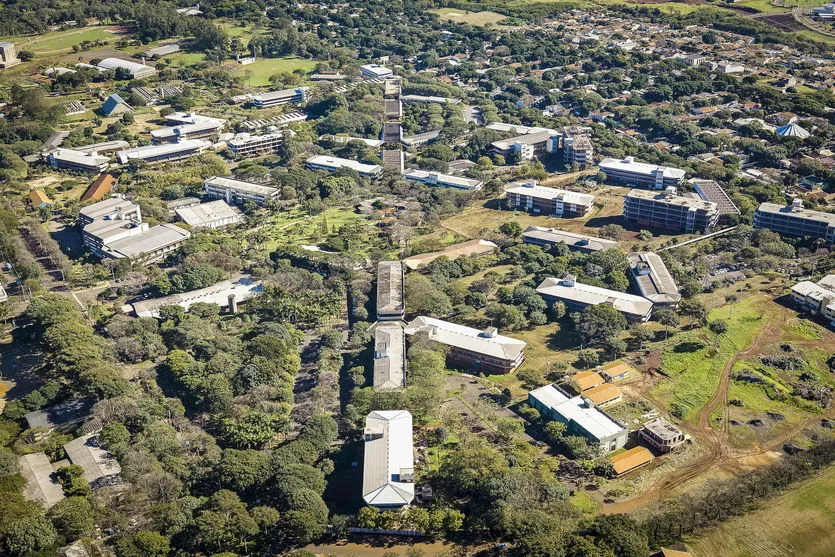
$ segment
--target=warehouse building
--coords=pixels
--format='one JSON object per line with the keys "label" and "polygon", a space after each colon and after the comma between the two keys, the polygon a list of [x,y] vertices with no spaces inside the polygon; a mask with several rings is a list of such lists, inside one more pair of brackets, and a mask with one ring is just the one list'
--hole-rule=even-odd
{"label": "warehouse building", "polygon": [[656,308],[676,308],[682,297],[672,276],[660,256],[653,252],[645,252],[641,253],[630,253],[627,257],[630,273],[630,279],[640,295],[652,301]]}
{"label": "warehouse building", "polygon": [[398,321],[403,319],[405,315],[404,293],[405,275],[405,269],[403,263],[399,261],[380,261],[377,266],[377,297],[376,308],[378,321]]}
{"label": "warehouse building", "polygon": [[431,340],[450,346],[447,356],[448,361],[452,364],[476,371],[483,371],[487,373],[511,373],[524,361],[524,349],[528,343],[523,341],[500,335],[495,327],[488,327],[485,331],[429,317],[417,317],[405,327],[405,334],[410,335],[426,332]]}
{"label": "warehouse building", "polygon": [[559,301],[564,303],[570,312],[581,311],[590,306],[602,304],[607,304],[623,314],[629,322],[647,322],[652,314],[653,303],[646,298],[595,286],[578,283],[573,275],[567,275],[564,279],[546,278],[537,288],[537,292],[544,297],[549,304]]}
{"label": "warehouse building", "polygon": [[183,139],[203,139],[215,136],[219,134],[225,125],[226,120],[222,119],[198,115],[194,113],[187,113],[183,118],[172,118],[168,121],[176,121],[177,125],[154,130],[151,131],[152,140],[156,143],[171,143],[179,141]]}
{"label": "warehouse building", "polygon": [[483,181],[472,179],[430,171],[426,171],[414,169],[409,169],[403,173],[403,178],[408,181],[425,184],[431,186],[444,187],[469,191],[477,191],[481,189],[484,183]]}
{"label": "warehouse building", "polygon": [[121,467],[115,458],[106,450],[102,448],[98,433],[89,433],[66,443],[63,447],[67,457],[73,465],[80,466],[83,470],[83,477],[91,486],[95,487],[105,484],[110,479],[121,474]]}
{"label": "warehouse building", "polygon": [[363,499],[367,505],[385,509],[399,508],[410,504],[414,498],[414,467],[412,417],[407,410],[393,410],[391,411],[373,411],[366,416],[364,435],[364,454],[362,491]]}
{"label": "warehouse building", "polygon": [[663,190],[669,187],[677,187],[681,185],[685,175],[685,170],[635,161],[634,157],[627,157],[623,159],[604,158],[599,165],[600,170],[606,174],[607,180],[620,183],[657,190]]}
{"label": "warehouse building", "polygon": [[213,201],[175,209],[175,213],[180,220],[193,228],[202,228],[217,229],[230,225],[239,223],[244,220],[244,214],[236,207],[227,203],[225,200],[220,199]]}
{"label": "warehouse building", "polygon": [[406,370],[406,356],[405,337],[402,324],[398,322],[379,322],[374,325],[374,357],[373,386],[375,390],[401,388],[405,386]]}
{"label": "warehouse building", "polygon": [[523,182],[517,182],[510,184],[506,191],[508,205],[512,208],[527,211],[536,214],[542,214],[555,217],[570,218],[585,216],[592,208],[594,204],[594,195],[587,194],[565,190],[539,186],[535,180]]}
{"label": "warehouse building", "polygon": [[213,176],[204,181],[204,188],[207,195],[216,199],[224,199],[227,203],[234,204],[239,204],[250,201],[258,205],[265,205],[268,201],[279,198],[280,192],[278,189],[262,185],[224,177]]}
{"label": "warehouse building", "polygon": [[534,226],[530,226],[522,232],[522,242],[542,246],[548,245],[551,246],[561,243],[565,244],[569,249],[583,253],[592,253],[603,250],[617,247],[618,243],[616,241],[550,228]]}
{"label": "warehouse building", "polygon": [[307,168],[311,170],[319,170],[336,171],[344,168],[356,171],[361,176],[371,178],[378,178],[383,169],[380,165],[366,164],[347,159],[323,155],[316,155],[307,159],[306,164]]}
{"label": "warehouse building", "polygon": [[566,434],[582,436],[591,444],[599,447],[600,453],[608,453],[621,448],[627,443],[628,431],[626,427],[582,396],[569,397],[565,392],[553,385],[547,385],[529,392],[528,399],[530,406],[537,409],[547,419],[557,421],[566,425]]}
{"label": "warehouse building", "polygon": [[630,225],[662,229],[672,231],[690,233],[701,231],[707,231],[717,226],[719,215],[717,204],[712,202],[678,195],[676,188],[672,187],[663,192],[632,189],[625,198],[623,218]]}
{"label": "warehouse building", "polygon": [[755,212],[753,224],[755,228],[761,228],[771,230],[781,235],[796,237],[805,237],[822,239],[829,245],[835,244],[835,213],[829,213],[807,209],[803,205],[802,199],[794,199],[791,205],[785,206],[766,202],[761,204]]}
{"label": "warehouse building", "polygon": [[152,76],[156,74],[156,69],[153,67],[138,63],[110,57],[112,58],[106,58],[97,63],[96,66],[105,70],[115,70],[120,68],[130,73],[132,79],[140,79]]}

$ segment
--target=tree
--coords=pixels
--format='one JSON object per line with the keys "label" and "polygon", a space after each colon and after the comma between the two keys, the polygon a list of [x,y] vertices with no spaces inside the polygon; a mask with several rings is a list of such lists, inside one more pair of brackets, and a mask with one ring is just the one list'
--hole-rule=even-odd
{"label": "tree", "polygon": [[661,324],[665,326],[665,341],[668,337],[668,331],[669,327],[675,327],[679,325],[680,319],[678,315],[674,310],[668,309],[661,309],[654,314],[656,318]]}
{"label": "tree", "polygon": [[704,305],[700,301],[693,299],[683,299],[680,303],[678,309],[681,315],[689,317],[691,325],[695,323],[702,327],[706,323],[708,314],[707,310]]}
{"label": "tree", "polygon": [[726,304],[728,304],[728,308],[729,312],[728,317],[729,321],[731,319],[732,315],[733,304],[737,302],[739,298],[735,295],[727,295],[726,294],[725,299]]}
{"label": "tree", "polygon": [[608,338],[618,336],[627,326],[627,322],[623,314],[610,305],[589,305],[582,313],[572,313],[572,320],[583,344],[592,345],[598,345],[602,343]]}
{"label": "tree", "polygon": [[631,333],[632,337],[639,342],[640,349],[643,351],[644,343],[654,338],[654,332],[644,325],[636,325],[632,328]]}
{"label": "tree", "polygon": [[5,530],[5,546],[10,555],[23,555],[31,552],[45,549],[53,545],[57,540],[57,534],[51,523],[43,516],[36,515],[18,518],[9,523]]}
{"label": "tree", "polygon": [[441,316],[448,314],[452,311],[452,304],[448,296],[443,292],[426,276],[414,273],[409,273],[406,279],[406,305],[409,312],[422,315]]}
{"label": "tree", "polygon": [[499,232],[500,232],[512,238],[516,239],[521,235],[522,231],[522,227],[518,222],[514,220],[515,221],[508,221],[499,226]]}
{"label": "tree", "polygon": [[623,227],[619,225],[615,224],[608,224],[602,227],[601,226],[599,233],[601,237],[617,241],[621,240],[625,231]]}
{"label": "tree", "polygon": [[710,330],[716,334],[719,335],[725,334],[729,330],[729,326],[727,320],[717,320],[710,323],[709,326]]}
{"label": "tree", "polygon": [[87,499],[76,496],[64,498],[49,509],[48,515],[58,533],[68,541],[73,541],[85,536],[90,535],[94,529],[94,525],[92,515],[92,507]]}
{"label": "tree", "polygon": [[127,535],[119,539],[115,545],[118,557],[167,557],[170,551],[170,545],[168,539],[157,532],[151,531],[140,531],[135,533]]}
{"label": "tree", "polygon": [[623,355],[626,351],[627,347],[625,341],[616,337],[608,337],[603,344],[603,348],[606,355],[609,359],[615,359]]}
{"label": "tree", "polygon": [[515,418],[507,417],[505,418],[500,418],[497,423],[497,432],[500,438],[505,442],[509,442],[523,435],[524,433],[524,424]]}

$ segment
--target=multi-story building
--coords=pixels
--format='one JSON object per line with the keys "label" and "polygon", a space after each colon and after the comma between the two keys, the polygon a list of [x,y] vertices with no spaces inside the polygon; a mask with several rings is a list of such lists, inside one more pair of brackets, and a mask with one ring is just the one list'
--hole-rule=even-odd
{"label": "multi-story building", "polygon": [[406,370],[405,337],[402,322],[378,322],[373,325],[374,333],[374,363],[373,386],[375,390],[401,388],[405,386]]}
{"label": "multi-story building", "polygon": [[227,203],[225,200],[220,199],[214,201],[176,208],[174,211],[179,219],[193,228],[206,228],[215,229],[242,222],[245,219],[243,213],[237,208]]}
{"label": "multi-story building", "polygon": [[571,127],[563,129],[562,138],[563,160],[568,165],[576,164],[583,168],[593,163],[594,151],[593,145],[589,136],[585,131],[579,128]]}
{"label": "multi-story building", "polygon": [[625,316],[628,321],[640,323],[648,321],[651,315],[654,302],[644,297],[576,282],[576,278],[572,275],[567,275],[564,279],[547,278],[542,281],[536,290],[549,304],[559,301],[564,303],[570,312],[581,311],[590,306],[604,304],[610,305]]}
{"label": "multi-story building", "polygon": [[353,160],[323,155],[318,155],[310,157],[306,161],[306,165],[309,170],[319,170],[336,171],[343,168],[356,171],[361,176],[371,178],[378,178],[383,168],[379,165],[361,163]]}
{"label": "multi-story building", "polygon": [[377,321],[398,321],[403,319],[405,315],[404,294],[404,285],[405,269],[402,261],[380,261],[377,266]]}
{"label": "multi-story building", "polygon": [[382,152],[383,167],[395,169],[398,173],[403,174],[405,164],[403,151],[400,149],[387,149]]}
{"label": "multi-story building", "polygon": [[716,203],[719,214],[718,224],[725,224],[730,223],[731,219],[740,215],[740,211],[736,206],[722,187],[715,180],[695,179],[691,179],[690,182],[701,199]]}
{"label": "multi-story building", "polygon": [[7,68],[20,63],[21,61],[17,56],[17,52],[14,44],[9,42],[0,42],[0,68]]}
{"label": "multi-story building", "polygon": [[641,438],[662,453],[669,453],[685,442],[686,438],[683,432],[673,424],[663,418],[659,417],[644,424],[639,433]]}
{"label": "multi-story building", "polygon": [[185,159],[200,154],[212,144],[208,141],[196,139],[186,139],[171,143],[166,143],[158,145],[148,145],[125,150],[116,153],[117,159],[121,164],[128,164],[133,161],[143,161],[149,164],[172,162]]}
{"label": "multi-story building", "polygon": [[496,153],[507,157],[517,152],[522,160],[529,160],[545,152],[549,153],[558,152],[560,148],[560,143],[561,135],[555,130],[544,130],[517,136],[509,139],[495,141],[491,143],[492,150]]}
{"label": "multi-story building", "polygon": [[681,294],[672,276],[660,256],[653,252],[644,252],[642,253],[631,253],[627,256],[631,281],[641,296],[652,301],[655,307],[676,307],[681,299]]}
{"label": "multi-story building", "polygon": [[403,178],[408,181],[426,184],[432,186],[445,187],[470,191],[476,191],[481,189],[483,185],[483,181],[456,176],[443,174],[436,172],[413,169],[409,169],[403,173]]}
{"label": "multi-story building", "polygon": [[511,373],[524,361],[524,349],[528,343],[523,341],[500,335],[495,327],[490,327],[484,331],[424,316],[415,319],[406,326],[405,333],[409,335],[426,332],[431,340],[450,346],[447,358],[451,364],[473,370],[482,370],[489,373]]}
{"label": "multi-story building", "polygon": [[217,118],[202,116],[192,113],[190,113],[175,126],[158,129],[151,131],[152,140],[156,143],[173,143],[185,139],[202,139],[217,136],[221,131],[225,124],[225,120]]}
{"label": "multi-story building", "polygon": [[253,106],[260,109],[270,108],[286,104],[295,103],[303,103],[307,98],[307,87],[296,88],[274,91],[253,96],[252,101]]}
{"label": "multi-story building", "polygon": [[282,130],[260,135],[251,135],[247,133],[242,133],[238,134],[232,139],[226,142],[228,148],[233,152],[236,157],[245,157],[273,153],[285,142],[286,132]]}
{"label": "multi-story building", "polygon": [[388,120],[395,120],[399,121],[402,117],[402,103],[400,99],[384,99],[384,114]]}
{"label": "multi-story building", "polygon": [[363,76],[370,78],[382,78],[393,75],[393,71],[390,69],[380,65],[372,63],[360,66],[360,71]]}
{"label": "multi-story building", "polygon": [[681,185],[685,175],[685,170],[634,161],[634,157],[627,157],[623,159],[604,158],[599,164],[599,168],[606,174],[607,180],[651,189],[660,190]]}
{"label": "multi-story building", "polygon": [[830,245],[835,244],[835,214],[812,210],[804,208],[801,199],[794,199],[791,205],[785,206],[766,202],[761,204],[755,212],[753,224],[755,228],[762,228],[771,230],[785,236],[818,238],[823,240]]}
{"label": "multi-story building", "polygon": [[411,414],[405,410],[392,410],[390,411],[372,411],[366,418],[364,433],[364,454],[362,492],[363,499],[367,505],[387,509],[404,507],[414,500],[414,452]]}
{"label": "multi-story building", "polygon": [[626,222],[633,225],[690,233],[709,230],[715,227],[718,223],[719,213],[716,203],[699,199],[677,195],[676,188],[671,187],[664,192],[632,189],[625,198],[623,217]]}
{"label": "multi-story building", "polygon": [[591,444],[598,447],[601,454],[610,453],[625,446],[628,436],[628,429],[622,424],[604,411],[594,405],[591,400],[581,395],[570,398],[564,391],[553,385],[547,385],[531,391],[528,395],[528,404],[539,411],[544,418],[565,424],[567,434],[582,436]]}
{"label": "multi-story building", "polygon": [[835,328],[835,275],[828,275],[816,283],[811,281],[802,281],[794,285],[791,290],[791,298],[793,303],[802,310],[808,312],[813,315],[820,315],[828,322],[831,327]]}
{"label": "multi-story building", "polygon": [[537,181],[532,180],[525,182],[518,182],[511,184],[506,191],[508,204],[511,208],[525,210],[537,214],[542,214],[557,217],[569,218],[586,216],[593,206],[595,200],[593,195],[546,187],[537,185]]}
{"label": "multi-story building", "polygon": [[381,131],[380,138],[384,143],[394,144],[395,143],[400,143],[403,139],[402,124],[397,121],[391,121],[383,124],[383,127]]}
{"label": "multi-story building", "polygon": [[522,232],[522,242],[541,246],[548,245],[553,246],[560,243],[564,243],[569,249],[585,253],[591,253],[603,250],[617,247],[618,243],[616,241],[550,228],[534,226],[530,226]]}
{"label": "multi-story building", "polygon": [[47,163],[54,169],[62,169],[96,173],[104,172],[109,166],[110,157],[100,155],[95,152],[87,153],[72,149],[62,149],[60,148],[47,154]]}
{"label": "multi-story building", "polygon": [[228,203],[238,204],[250,201],[258,205],[265,205],[269,200],[278,198],[280,194],[279,189],[225,177],[213,176],[204,181],[204,188],[207,195],[216,199],[223,199]]}

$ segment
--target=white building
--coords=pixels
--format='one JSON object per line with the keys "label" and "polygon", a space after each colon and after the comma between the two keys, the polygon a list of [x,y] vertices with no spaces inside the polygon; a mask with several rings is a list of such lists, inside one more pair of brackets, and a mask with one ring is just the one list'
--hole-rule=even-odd
{"label": "white building", "polygon": [[794,304],[804,311],[806,311],[814,315],[820,315],[828,322],[831,327],[835,327],[835,275],[828,275],[816,283],[811,281],[802,281],[794,285],[791,289],[791,298]]}
{"label": "white building", "polygon": [[236,207],[227,203],[225,200],[220,199],[213,201],[175,209],[175,213],[179,219],[193,228],[206,228],[215,229],[242,222],[245,219],[243,213]]}
{"label": "white building", "polygon": [[117,476],[121,473],[121,468],[117,460],[106,450],[102,448],[98,433],[90,433],[64,444],[64,451],[72,464],[79,466],[83,469],[83,476],[88,483],[94,486],[102,484],[108,477]]}
{"label": "white building", "polygon": [[208,196],[218,199],[224,199],[227,203],[236,204],[251,201],[257,205],[265,205],[269,200],[278,198],[280,193],[278,189],[262,185],[224,177],[213,176],[208,179],[204,182],[204,188]]}
{"label": "white building", "polygon": [[378,178],[383,168],[379,165],[361,163],[353,160],[323,155],[318,155],[310,157],[306,161],[306,165],[309,170],[320,170],[335,171],[344,168],[356,171],[360,176],[372,178]]}
{"label": "white building", "polygon": [[225,124],[225,119],[209,117],[191,113],[183,118],[176,118],[177,125],[154,130],[151,131],[152,140],[156,143],[169,143],[176,142],[183,139],[200,139],[219,134]]}
{"label": "white building", "polygon": [[198,139],[186,139],[171,143],[166,143],[158,145],[150,145],[138,147],[117,152],[116,157],[120,164],[128,164],[133,161],[143,161],[149,164],[168,162],[172,162],[198,155],[211,146],[210,142]]}
{"label": "white building", "polygon": [[307,87],[296,88],[274,91],[256,95],[252,97],[252,104],[257,108],[264,109],[291,103],[299,103],[304,102],[307,98]]}
{"label": "white building", "polygon": [[26,481],[24,495],[27,500],[41,503],[48,509],[66,497],[54,471],[52,465],[44,452],[25,454],[18,459],[20,474]]}
{"label": "white building", "polygon": [[159,317],[161,307],[177,305],[187,310],[195,303],[206,303],[221,306],[227,306],[233,299],[233,305],[244,302],[263,293],[264,288],[262,282],[247,275],[238,278],[221,281],[209,287],[171,295],[166,297],[145,299],[123,306],[122,310],[126,313],[132,313],[138,317]]}
{"label": "white building", "polygon": [[775,203],[763,202],[755,211],[753,224],[755,228],[762,228],[771,230],[785,236],[819,238],[824,240],[829,245],[835,244],[835,214],[812,210],[804,207],[801,199],[794,199],[791,205],[783,206]]}
{"label": "white building", "polygon": [[662,191],[668,187],[676,187],[681,184],[686,174],[686,170],[635,161],[634,157],[627,157],[623,159],[604,158],[599,165],[600,170],[605,173],[608,180]]}
{"label": "white building", "polygon": [[406,367],[405,336],[401,322],[379,322],[374,325],[374,363],[373,384],[374,390],[400,388],[405,387]]}
{"label": "white building", "polygon": [[95,152],[87,153],[73,149],[66,149],[60,148],[47,154],[47,161],[51,168],[56,169],[62,169],[96,173],[104,172],[109,166],[110,157],[100,155]]}
{"label": "white building", "polygon": [[550,304],[559,301],[564,303],[569,312],[582,311],[589,306],[604,304],[610,305],[625,316],[630,322],[645,322],[649,320],[653,307],[653,302],[644,297],[576,282],[575,276],[569,275],[563,279],[547,278],[542,281],[536,290]]}
{"label": "white building", "polygon": [[551,228],[534,226],[530,226],[522,232],[523,242],[541,246],[546,245],[553,246],[560,243],[564,243],[569,249],[579,251],[585,253],[591,253],[607,249],[615,248],[619,244],[615,241]]}
{"label": "white building", "polygon": [[517,152],[522,160],[529,160],[544,152],[551,153],[559,151],[561,135],[555,130],[546,130],[521,135],[508,139],[495,141],[491,143],[493,151],[504,156],[508,156]]}
{"label": "white building", "polygon": [[17,52],[14,44],[9,42],[0,42],[0,68],[7,68],[20,63],[21,61],[17,56]]}
{"label": "white building", "polygon": [[374,411],[367,415],[364,432],[364,453],[362,493],[365,503],[371,506],[382,508],[399,508],[410,504],[414,498],[414,470],[412,416],[406,409],[392,411]]}
{"label": "white building", "polygon": [[511,208],[525,210],[537,214],[542,214],[557,217],[569,218],[585,216],[592,209],[594,202],[594,195],[541,186],[532,180],[525,182],[514,182],[506,190],[508,204]]}
{"label": "white building", "polygon": [[393,71],[390,69],[380,65],[376,64],[368,64],[360,66],[360,71],[363,76],[371,78],[382,78],[388,76],[393,75]]}
{"label": "white building", "polygon": [[275,153],[279,147],[284,143],[287,132],[281,130],[261,135],[252,135],[248,133],[242,133],[238,134],[232,139],[226,142],[227,147],[238,157],[244,157],[271,153]]}
{"label": "white building", "polygon": [[96,65],[100,68],[107,70],[116,70],[117,68],[121,68],[130,72],[133,79],[139,79],[152,76],[157,73],[155,67],[111,57],[103,59]]}
{"label": "white building", "polygon": [[409,169],[403,173],[403,178],[408,181],[426,184],[433,186],[445,187],[470,191],[476,191],[481,189],[483,185],[483,181],[438,173],[439,172],[426,171],[415,169]]}

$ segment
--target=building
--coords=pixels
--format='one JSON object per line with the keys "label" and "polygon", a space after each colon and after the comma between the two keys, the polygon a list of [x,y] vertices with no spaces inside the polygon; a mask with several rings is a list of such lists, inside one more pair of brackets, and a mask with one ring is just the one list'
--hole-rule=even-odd
{"label": "building", "polygon": [[377,297],[376,308],[378,321],[401,321],[405,316],[404,294],[405,274],[405,267],[401,261],[380,261],[377,266]]}
{"label": "building", "polygon": [[163,223],[146,229],[143,233],[111,241],[105,244],[99,252],[102,257],[114,259],[129,259],[139,264],[148,264],[159,260],[166,254],[176,249],[192,235],[189,231],[172,224]]}
{"label": "building", "polygon": [[363,76],[370,78],[381,78],[393,75],[393,71],[390,69],[380,65],[376,64],[368,64],[360,66],[360,71]]}
{"label": "building", "polygon": [[592,401],[595,405],[602,408],[603,407],[610,406],[622,400],[622,392],[618,387],[609,383],[605,383],[585,390],[581,393],[583,397],[587,398]]}
{"label": "building", "polygon": [[420,183],[432,186],[445,187],[469,191],[476,191],[481,189],[484,183],[483,181],[451,175],[443,174],[432,171],[426,171],[414,169],[409,169],[403,173],[403,178],[408,181]]}
{"label": "building", "polygon": [[809,138],[811,134],[807,130],[795,123],[789,123],[776,129],[775,132],[778,136],[803,140]]}
{"label": "building", "polygon": [[90,185],[80,199],[80,203],[84,203],[92,201],[99,201],[111,193],[113,187],[116,183],[116,179],[113,175],[106,173],[101,173]]}
{"label": "building", "polygon": [[552,385],[547,385],[529,392],[528,397],[529,404],[536,409],[547,419],[557,421],[566,425],[566,434],[582,436],[591,444],[598,446],[601,453],[608,453],[623,447],[627,441],[628,431],[623,425],[603,411],[592,404],[582,396],[569,397],[564,391]]}
{"label": "building", "polygon": [[202,116],[192,113],[188,117],[186,121],[181,122],[174,126],[152,130],[151,134],[153,142],[158,144],[165,143],[173,143],[185,139],[203,139],[217,136],[221,131],[225,125],[225,120],[217,118]]}
{"label": "building", "polygon": [[719,215],[718,224],[728,224],[730,220],[740,215],[740,211],[736,206],[722,187],[715,180],[691,179],[690,182],[701,199],[716,203]]}
{"label": "building", "polygon": [[116,140],[112,141],[108,141],[83,146],[75,147],[73,149],[80,152],[89,154],[94,153],[100,154],[107,153],[112,153],[129,148],[130,144],[128,142],[121,140]]}
{"label": "building", "polygon": [[439,130],[432,131],[401,138],[401,144],[407,148],[417,147],[429,144],[437,140],[440,134]]}
{"label": "building", "polygon": [[334,144],[345,145],[355,141],[362,143],[370,147],[381,147],[384,143],[382,140],[347,136],[326,134],[318,137],[319,140],[325,142],[329,142]]}
{"label": "building", "polygon": [[627,364],[620,362],[614,362],[597,368],[597,372],[608,382],[611,382],[621,380],[628,376],[631,368]]}
{"label": "building", "polygon": [[755,212],[753,224],[755,228],[762,228],[771,230],[781,235],[796,237],[806,237],[823,239],[829,245],[835,244],[835,214],[812,210],[804,208],[801,199],[794,199],[791,205],[785,206],[767,202],[760,204]]}
{"label": "building", "polygon": [[569,249],[585,253],[591,253],[607,249],[615,248],[618,244],[616,241],[544,227],[530,226],[522,232],[522,242],[541,246],[548,245],[553,246],[560,243],[565,244]]}
{"label": "building", "polygon": [[685,170],[634,161],[634,157],[627,157],[623,159],[604,158],[599,164],[599,169],[606,174],[607,180],[651,189],[660,190],[681,185],[685,175]]}
{"label": "building", "polygon": [[258,205],[265,205],[268,201],[279,198],[280,192],[278,189],[266,186],[229,178],[215,176],[207,179],[204,183],[204,188],[207,195],[213,198],[222,199],[231,204],[238,204],[250,201]]}
{"label": "building", "polygon": [[21,61],[17,56],[16,48],[14,44],[9,42],[0,42],[0,68],[4,69],[20,63]]}
{"label": "building", "polygon": [[246,275],[238,278],[225,280],[208,287],[159,298],[144,299],[122,307],[124,313],[132,313],[138,317],[159,317],[161,307],[177,305],[187,310],[195,303],[208,303],[223,307],[231,304],[230,310],[235,309],[238,303],[242,303],[263,293],[263,283],[250,276]]}
{"label": "building", "polygon": [[533,213],[565,218],[583,217],[592,209],[594,202],[594,195],[546,187],[538,185],[535,180],[524,182],[511,183],[506,192],[508,204],[511,208],[525,210]]}
{"label": "building", "polygon": [[405,334],[410,335],[426,332],[431,340],[450,346],[447,358],[450,363],[476,371],[484,371],[490,373],[511,373],[525,360],[523,352],[527,342],[498,334],[497,328],[490,327],[484,331],[429,317],[417,317],[405,327]]}
{"label": "building", "polygon": [[610,458],[614,472],[618,477],[643,466],[651,462],[654,458],[653,454],[644,447],[638,446]]}
{"label": "building", "polygon": [[197,139],[185,139],[172,143],[166,143],[158,145],[150,145],[138,147],[117,152],[116,155],[120,164],[128,164],[134,161],[143,161],[149,164],[168,162],[173,162],[201,154],[205,149],[211,146],[210,142]]}
{"label": "building", "polygon": [[820,315],[828,322],[830,326],[835,328],[835,275],[829,275],[816,283],[811,281],[800,281],[791,288],[791,299],[795,306],[801,310],[809,313],[813,315]]}
{"label": "building", "polygon": [[169,44],[149,49],[143,52],[142,56],[149,58],[158,58],[178,52],[182,49],[179,44]]}
{"label": "building", "polygon": [[401,388],[405,386],[406,370],[406,358],[405,337],[402,324],[398,322],[379,322],[374,325],[374,360],[373,383],[374,389],[386,389]]}
{"label": "building", "polygon": [[602,385],[607,381],[595,370],[586,370],[573,374],[570,379],[570,383],[580,392]]}
{"label": "building", "polygon": [[100,173],[105,171],[109,166],[110,157],[99,155],[95,152],[87,153],[78,150],[70,149],[58,149],[47,154],[47,162],[51,168],[87,172]]}
{"label": "building", "polygon": [[397,99],[401,97],[401,79],[398,77],[392,77],[386,79],[384,83],[384,98],[389,99]]}
{"label": "building", "polygon": [[68,458],[73,465],[80,466],[83,470],[83,478],[94,487],[99,486],[105,483],[111,478],[121,473],[121,467],[115,458],[106,450],[101,447],[98,433],[88,433],[65,444],[63,448]]}
{"label": "building", "polygon": [[226,142],[227,147],[233,152],[236,157],[244,157],[275,153],[278,149],[285,141],[286,131],[275,131],[261,135],[251,135],[247,133],[242,133],[238,134],[232,139]]}
{"label": "building", "polygon": [[724,74],[741,73],[745,71],[745,67],[743,65],[730,62],[721,62],[716,65],[716,71]]}
{"label": "building", "polygon": [[100,109],[101,113],[105,116],[115,116],[126,113],[133,113],[134,109],[117,93],[113,93],[104,102]]}
{"label": "building", "polygon": [[625,197],[623,218],[630,225],[688,233],[710,230],[717,225],[719,217],[719,211],[716,203],[695,198],[677,195],[676,188],[672,187],[663,192],[632,189]]}
{"label": "building", "polygon": [[29,191],[28,197],[33,207],[43,207],[51,205],[54,202],[41,190],[34,189]]}
{"label": "building", "polygon": [[344,168],[352,170],[356,172],[361,176],[371,178],[378,178],[382,170],[382,166],[374,164],[366,164],[347,159],[323,155],[316,155],[307,159],[306,164],[307,168],[311,170],[319,170],[336,171]]}
{"label": "building", "polygon": [[114,70],[121,69],[130,73],[132,79],[140,79],[152,76],[156,73],[156,68],[138,63],[110,57],[101,60],[96,66],[105,70]]}
{"label": "building", "polygon": [[380,508],[399,508],[410,504],[414,498],[414,470],[412,416],[407,410],[395,410],[391,411],[375,411],[367,414],[364,432],[364,454],[362,494],[366,504]]}
{"label": "building", "polygon": [[264,109],[292,103],[301,103],[307,100],[307,87],[301,87],[269,92],[253,96],[252,101],[253,106],[260,109]]}
{"label": "building", "polygon": [[179,219],[193,228],[206,228],[215,229],[242,222],[244,219],[244,214],[236,207],[227,203],[224,199],[217,200],[192,206],[184,207],[175,209],[175,213]]}
{"label": "building", "polygon": [[682,297],[672,276],[660,256],[653,252],[643,252],[641,253],[631,253],[627,256],[631,281],[640,295],[652,301],[655,307],[676,308]]}
{"label": "building", "polygon": [[395,120],[399,121],[402,116],[402,103],[400,99],[384,99],[384,114],[388,120]]}
{"label": "building", "polygon": [[812,14],[815,18],[828,21],[835,20],[835,3],[828,3],[821,6],[812,9]]}
{"label": "building", "polygon": [[417,95],[411,94],[413,95],[403,95],[399,98],[405,103],[416,103],[439,104],[443,105],[450,104],[460,104],[461,100],[459,99],[436,96]]}
{"label": "building", "polygon": [[80,425],[90,417],[95,400],[89,397],[73,399],[25,414],[24,418],[28,428],[33,430],[39,427],[39,432],[34,433],[35,440],[42,438],[44,434],[53,431],[57,431],[61,433],[67,433]]}
{"label": "building", "polygon": [[401,143],[403,139],[402,126],[401,122],[392,121],[384,123],[381,132],[380,139],[385,143],[393,144],[397,143]]}
{"label": "building", "polygon": [[685,436],[683,432],[674,425],[663,418],[659,417],[644,424],[639,433],[641,438],[657,450],[663,453],[667,453],[672,451],[685,442]]}
{"label": "building", "polygon": [[496,244],[490,241],[481,239],[474,239],[450,246],[442,250],[411,256],[403,260],[403,262],[409,270],[416,270],[425,267],[439,257],[443,256],[453,260],[463,256],[477,256],[490,254],[495,252],[499,248]]}
{"label": "building", "polygon": [[583,167],[593,164],[594,154],[594,150],[593,145],[589,136],[585,131],[579,128],[572,127],[563,129],[562,139],[563,159],[566,165],[576,164]]}
{"label": "building", "polygon": [[564,279],[550,278],[544,279],[537,288],[537,292],[544,297],[549,304],[559,301],[563,302],[570,312],[581,311],[590,306],[602,304],[608,304],[623,314],[631,322],[645,322],[649,320],[653,307],[653,302],[643,297],[576,282],[574,275],[567,275]]}
{"label": "building", "polygon": [[42,452],[25,454],[18,459],[20,474],[26,481],[24,495],[27,500],[41,503],[48,509],[60,501],[65,497],[62,487],[47,456]]}
{"label": "building", "polygon": [[382,151],[383,168],[391,168],[402,174],[404,171],[404,155],[402,150],[398,149],[390,149]]}
{"label": "building", "polygon": [[529,160],[543,153],[551,153],[559,151],[561,135],[555,130],[545,130],[521,135],[508,139],[495,141],[491,143],[492,150],[496,153],[507,157],[513,154],[518,154],[521,160]]}

